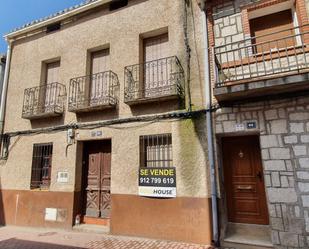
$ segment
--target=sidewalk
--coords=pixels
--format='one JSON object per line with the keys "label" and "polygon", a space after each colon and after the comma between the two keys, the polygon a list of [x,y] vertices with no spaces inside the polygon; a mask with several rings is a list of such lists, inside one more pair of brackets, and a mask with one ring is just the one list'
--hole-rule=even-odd
{"label": "sidewalk", "polygon": [[0,248],[3,249],[208,249],[208,246],[197,245],[163,241],[129,237],[105,235],[90,233],[86,233],[70,231],[47,229],[24,228],[20,227],[10,227],[0,227]]}

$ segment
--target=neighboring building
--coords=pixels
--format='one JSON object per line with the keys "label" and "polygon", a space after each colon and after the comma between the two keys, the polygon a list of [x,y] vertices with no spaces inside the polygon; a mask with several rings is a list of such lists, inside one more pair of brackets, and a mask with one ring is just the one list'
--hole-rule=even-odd
{"label": "neighboring building", "polygon": [[[0,53],[0,95],[1,97],[3,85],[4,75],[5,68],[6,62],[6,57],[5,55],[1,55]],[[1,98],[0,96],[0,100],[1,102]]]}
{"label": "neighboring building", "polygon": [[282,249],[309,248],[309,97],[308,93],[309,85],[309,23],[305,0],[282,0],[278,1],[270,0],[261,1],[253,0],[219,1],[206,1],[206,7],[211,69],[211,81],[213,85],[214,104],[218,103],[219,107],[215,113],[215,133],[218,169],[218,177],[221,191],[219,200],[221,237],[222,246],[230,248],[278,248]]}
{"label": "neighboring building", "polygon": [[[75,225],[80,214],[82,223],[110,226],[111,233],[208,244],[211,243],[211,207],[207,160],[206,135],[204,112],[203,62],[202,44],[196,41],[202,40],[201,10],[195,1],[169,0],[138,0],[120,1],[99,0],[87,2],[59,13],[48,18],[36,21],[10,33],[6,37],[12,52],[10,63],[4,132],[6,138],[3,147],[10,150],[2,161],[0,169],[3,210],[1,223],[13,225],[69,228]],[[176,166],[177,198],[162,199],[139,196],[139,167],[167,167]]]}

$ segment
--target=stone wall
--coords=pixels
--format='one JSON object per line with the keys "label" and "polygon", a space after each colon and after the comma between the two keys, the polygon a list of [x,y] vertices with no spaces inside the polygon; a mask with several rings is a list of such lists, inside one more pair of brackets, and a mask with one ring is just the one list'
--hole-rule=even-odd
{"label": "stone wall", "polygon": [[213,13],[214,27],[215,46],[219,46],[234,42],[240,41],[244,39],[245,35],[243,31],[243,27],[241,11],[241,7],[254,2],[259,2],[256,0],[238,0],[234,1],[223,1],[223,3],[214,6],[212,10]]}
{"label": "stone wall", "polygon": [[[259,134],[264,171],[265,186],[267,191],[268,204],[271,228],[272,232],[272,241],[276,248],[284,249],[303,248],[308,248],[309,244],[309,159],[308,155],[309,149],[309,97],[280,100],[254,103],[219,109],[215,114],[216,124],[216,137],[234,135]],[[247,122],[256,122],[256,129],[246,129]],[[239,130],[239,124],[244,125],[244,129]]]}

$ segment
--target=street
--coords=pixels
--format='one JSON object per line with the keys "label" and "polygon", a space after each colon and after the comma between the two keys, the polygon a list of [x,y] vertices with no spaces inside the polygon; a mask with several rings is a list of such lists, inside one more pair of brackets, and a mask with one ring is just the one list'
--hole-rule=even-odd
{"label": "street", "polygon": [[0,248],[3,249],[147,249],[208,249],[208,246],[163,241],[157,240],[153,240],[120,236],[103,235],[99,234],[50,229],[45,229],[26,228],[9,226],[9,227],[0,227]]}

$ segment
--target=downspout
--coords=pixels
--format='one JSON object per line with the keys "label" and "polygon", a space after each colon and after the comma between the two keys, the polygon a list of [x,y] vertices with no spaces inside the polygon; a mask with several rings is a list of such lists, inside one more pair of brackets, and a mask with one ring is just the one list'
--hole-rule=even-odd
{"label": "downspout", "polygon": [[11,55],[11,50],[12,44],[10,40],[8,40],[7,54],[5,70],[3,83],[3,87],[1,96],[0,113],[0,138],[2,142],[2,137],[4,128],[4,124],[5,112],[6,102],[8,83],[10,67]]}
{"label": "downspout", "polygon": [[206,117],[207,135],[208,151],[208,155],[210,166],[211,191],[212,209],[212,224],[213,238],[213,242],[215,246],[219,246],[219,235],[218,218],[217,195],[217,190],[216,173],[214,155],[214,147],[212,119],[212,99],[211,90],[210,73],[209,56],[208,37],[207,24],[206,26],[207,20],[207,16],[205,8],[205,4],[203,1],[202,12],[203,33],[204,45],[204,71],[205,87],[206,109]]}

